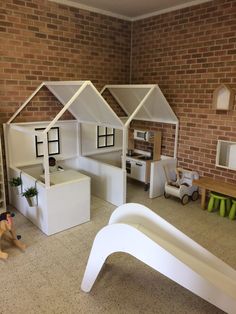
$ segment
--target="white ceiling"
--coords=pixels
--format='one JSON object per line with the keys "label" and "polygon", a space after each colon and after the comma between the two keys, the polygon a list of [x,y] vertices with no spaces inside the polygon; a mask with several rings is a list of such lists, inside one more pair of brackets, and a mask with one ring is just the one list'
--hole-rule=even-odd
{"label": "white ceiling", "polygon": [[135,20],[172,11],[186,7],[191,6],[210,1],[213,0],[196,0],[192,1],[186,0],[117,0],[81,0],[51,0],[51,1],[71,6],[80,8],[91,11],[97,12],[102,14],[109,15],[121,18],[128,20]]}

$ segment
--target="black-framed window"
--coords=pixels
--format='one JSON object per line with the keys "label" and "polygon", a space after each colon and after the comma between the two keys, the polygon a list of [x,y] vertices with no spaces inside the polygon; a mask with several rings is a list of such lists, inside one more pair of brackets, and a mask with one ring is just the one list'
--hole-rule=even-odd
{"label": "black-framed window", "polygon": [[[59,127],[53,127],[48,131],[47,136],[48,148],[48,152],[49,156],[56,155],[60,154],[60,142],[59,131]],[[35,136],[35,141],[36,157],[42,157],[44,156],[43,151],[43,139],[39,136]],[[40,131],[45,130],[45,128],[35,128],[35,131]]]}
{"label": "black-framed window", "polygon": [[97,148],[100,148],[111,147],[115,145],[115,129],[107,127],[101,126],[97,126]]}

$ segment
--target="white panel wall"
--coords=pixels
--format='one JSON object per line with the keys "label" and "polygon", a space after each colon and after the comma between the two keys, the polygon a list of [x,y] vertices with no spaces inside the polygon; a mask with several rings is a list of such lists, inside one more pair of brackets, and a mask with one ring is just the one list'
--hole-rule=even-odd
{"label": "white panel wall", "polygon": [[[8,132],[8,144],[7,142],[10,165],[15,166],[43,163],[43,158],[41,157],[36,158],[35,142],[35,138],[34,134],[23,133],[12,128],[10,124]],[[77,121],[60,121],[55,124],[55,126],[59,127],[60,137],[60,154],[54,156],[57,160],[69,158],[73,156],[77,156],[78,152],[78,132]],[[36,128],[45,128],[48,124],[46,121],[45,123],[39,122],[31,123],[20,124],[18,125],[33,131]]]}
{"label": "white panel wall", "polygon": [[119,151],[115,151],[109,152],[98,154],[93,155],[90,157],[101,162],[105,163],[121,168],[121,162],[122,152],[120,149]]}
{"label": "white panel wall", "polygon": [[84,173],[88,175],[91,179],[92,194],[113,204],[118,206],[126,202],[126,171],[116,167],[92,159],[87,157],[79,157],[79,170]]}
{"label": "white panel wall", "polygon": [[91,195],[90,190],[90,178],[86,178],[72,182],[53,186],[52,186],[47,190],[48,216],[48,227],[47,236],[67,229],[86,222],[90,220],[90,199]]}
{"label": "white panel wall", "polygon": [[115,146],[110,147],[106,148],[101,148],[97,149],[97,126],[92,124],[81,124],[81,154],[85,156],[85,155],[89,155],[96,154],[113,150],[117,150],[122,149],[122,130],[116,129],[115,130]]}
{"label": "white panel wall", "polygon": [[176,159],[169,157],[161,156],[162,159],[160,161],[156,161],[151,163],[150,180],[150,184],[149,197],[152,198],[158,197],[163,195],[165,186],[166,178],[163,166],[171,167],[169,168],[171,169],[176,168]]}
{"label": "white panel wall", "polygon": [[[47,208],[46,195],[46,191],[43,184],[37,181],[36,186],[38,193],[38,207],[29,207],[26,198],[21,195],[18,195],[16,190],[12,187],[10,187],[10,204],[14,206],[18,210],[33,223],[40,228],[43,232],[47,234],[48,228],[48,217]],[[22,172],[21,176],[22,182],[22,192],[28,188],[35,185],[35,179],[25,173]],[[16,169],[9,169],[10,178],[20,176],[20,171]]]}
{"label": "white panel wall", "polygon": [[[20,176],[21,174],[22,182],[22,193],[29,187],[34,187],[36,181],[36,187],[38,191],[38,206],[29,207],[26,198],[18,194],[16,189],[12,187],[9,187],[10,203],[34,224],[40,228],[45,234],[50,235],[63,230],[67,229],[85,222],[89,221],[90,217],[90,199],[91,195],[90,190],[90,178],[86,178],[76,181],[52,186],[47,190],[43,184],[24,172],[22,172],[18,169],[9,168],[9,172],[10,178]],[[29,167],[29,172],[33,169]]]}

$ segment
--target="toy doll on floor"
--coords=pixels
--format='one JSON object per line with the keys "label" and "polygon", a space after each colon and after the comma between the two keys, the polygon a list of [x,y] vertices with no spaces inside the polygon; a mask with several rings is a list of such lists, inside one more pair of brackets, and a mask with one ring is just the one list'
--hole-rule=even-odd
{"label": "toy doll on floor", "polygon": [[11,242],[16,246],[22,250],[25,250],[26,246],[26,245],[19,240],[22,237],[16,234],[12,217],[14,217],[14,214],[9,214],[11,213],[7,211],[1,214],[0,215],[0,258],[5,259],[6,259],[8,258],[8,254],[2,251],[1,248],[1,242],[3,238]]}

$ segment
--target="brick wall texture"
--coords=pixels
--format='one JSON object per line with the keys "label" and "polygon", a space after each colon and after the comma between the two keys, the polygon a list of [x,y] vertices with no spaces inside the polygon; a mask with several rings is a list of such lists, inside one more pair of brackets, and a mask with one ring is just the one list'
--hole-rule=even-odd
{"label": "brick wall texture", "polygon": [[[178,156],[179,165],[189,169],[197,170],[202,175],[213,177],[225,181],[236,183],[236,171],[223,169],[215,166],[217,139],[236,141],[236,102],[233,110],[226,112],[216,112],[212,107],[212,98],[213,90],[222,83],[226,83],[236,90],[236,0],[217,0],[200,5],[153,17],[138,21],[133,24],[132,67],[132,83],[158,83],[169,103],[176,114],[180,122]],[[168,132],[171,138],[171,127]],[[165,149],[168,149],[165,138]]]}
{"label": "brick wall texture", "polygon": [[[42,81],[63,80],[91,80],[96,87],[100,89],[106,84],[117,83],[128,83],[130,70],[129,69],[130,62],[131,26],[129,22],[95,13],[57,4],[46,0],[1,0],[0,7],[0,122],[5,122],[39,85]],[[52,113],[56,111],[57,102],[50,97],[46,106],[46,91],[43,91],[36,101],[29,107],[25,111],[18,121],[46,119],[51,119]],[[39,105],[40,100],[45,103]]]}
{"label": "brick wall texture", "polygon": [[[131,70],[132,83],[157,83],[160,87],[180,121],[178,156],[179,165],[189,169],[197,170],[202,175],[210,176],[225,181],[236,183],[236,171],[226,170],[215,166],[217,139],[236,141],[236,104],[230,112],[216,112],[212,107],[212,92],[221,83],[226,83],[236,90],[236,0],[215,0],[207,3],[134,22],[130,22],[50,2],[46,0],[1,0],[0,12],[0,123],[6,122],[16,110],[42,81],[53,80],[91,80],[98,89],[107,84],[129,83]],[[44,120],[51,119],[60,108],[58,103],[44,88],[18,118],[18,121]],[[151,123],[143,123],[147,128],[162,130],[163,134],[162,152],[166,154],[173,154],[174,127]],[[68,113],[65,118],[71,118]],[[115,110],[120,111],[114,104]],[[141,123],[135,122],[137,126]]]}

